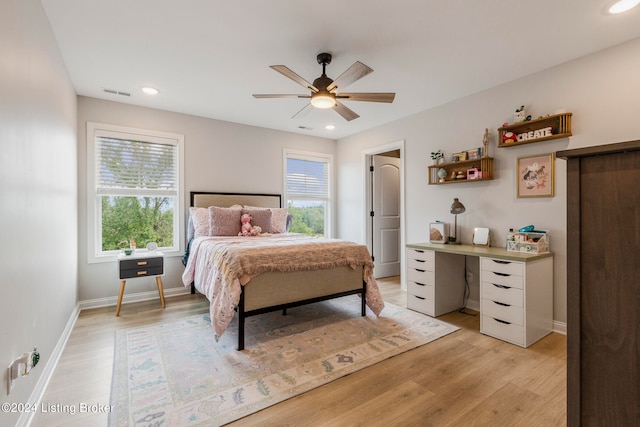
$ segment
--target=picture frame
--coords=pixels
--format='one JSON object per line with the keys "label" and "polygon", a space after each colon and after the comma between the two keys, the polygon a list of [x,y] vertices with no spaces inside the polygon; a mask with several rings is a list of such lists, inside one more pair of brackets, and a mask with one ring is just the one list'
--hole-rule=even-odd
{"label": "picture frame", "polygon": [[516,185],[518,198],[539,197],[554,197],[554,167],[555,157],[554,153],[548,153],[532,156],[518,157],[516,167]]}
{"label": "picture frame", "polygon": [[429,237],[430,243],[439,243],[444,244],[448,241],[449,233],[449,224],[442,222],[435,222],[429,224]]}
{"label": "picture frame", "polygon": [[453,157],[458,157],[458,161],[463,161],[467,160],[467,152],[465,151],[457,153],[455,153],[453,155]]}

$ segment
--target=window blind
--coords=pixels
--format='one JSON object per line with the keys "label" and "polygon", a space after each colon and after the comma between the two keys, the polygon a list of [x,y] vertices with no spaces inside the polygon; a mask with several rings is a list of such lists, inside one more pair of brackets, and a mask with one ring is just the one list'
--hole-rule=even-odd
{"label": "window blind", "polygon": [[286,178],[287,194],[289,199],[302,199],[329,200],[329,164],[327,161],[293,157],[287,157],[287,174]]}
{"label": "window blind", "polygon": [[97,135],[95,140],[96,152],[96,193],[101,194],[108,194],[154,196],[176,196],[178,192],[178,144],[141,141]]}

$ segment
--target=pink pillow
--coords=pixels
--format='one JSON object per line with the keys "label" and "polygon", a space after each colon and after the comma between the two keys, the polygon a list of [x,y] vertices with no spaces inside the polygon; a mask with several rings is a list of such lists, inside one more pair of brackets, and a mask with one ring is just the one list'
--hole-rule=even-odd
{"label": "pink pillow", "polygon": [[286,226],[287,221],[288,209],[286,208],[271,208],[272,215],[271,218],[271,233],[284,233],[287,231]]}
{"label": "pink pillow", "polygon": [[224,208],[215,206],[211,206],[209,208],[210,236],[236,236],[241,230],[241,223],[240,218],[243,211],[241,209],[233,208]]}
{"label": "pink pillow", "polygon": [[189,227],[193,226],[193,233],[189,229],[189,235],[194,237],[207,236],[209,235],[210,224],[209,217],[209,212],[207,208],[201,207],[190,207],[190,222]]}
{"label": "pink pillow", "polygon": [[252,216],[251,225],[254,226],[259,226],[262,233],[271,233],[272,231],[271,222],[272,218],[272,214],[271,210],[267,209],[242,209],[241,214],[248,214]]}

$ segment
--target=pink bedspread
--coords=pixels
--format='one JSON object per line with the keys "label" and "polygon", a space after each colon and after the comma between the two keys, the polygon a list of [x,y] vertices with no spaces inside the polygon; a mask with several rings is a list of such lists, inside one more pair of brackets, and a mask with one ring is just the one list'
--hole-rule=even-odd
{"label": "pink bedspread", "polygon": [[195,283],[196,288],[211,301],[210,312],[216,339],[222,336],[234,315],[234,308],[238,305],[242,286],[258,274],[271,271],[289,271],[314,270],[348,265],[354,268],[363,265],[366,285],[366,304],[378,316],[385,306],[373,275],[373,263],[366,246],[341,240],[311,237],[299,234],[280,234],[256,237],[197,237],[192,243],[189,257],[182,279],[185,286]]}

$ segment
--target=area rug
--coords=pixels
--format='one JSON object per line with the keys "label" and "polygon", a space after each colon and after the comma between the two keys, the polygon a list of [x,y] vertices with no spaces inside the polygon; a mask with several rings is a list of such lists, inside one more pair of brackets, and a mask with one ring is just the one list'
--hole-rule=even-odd
{"label": "area rug", "polygon": [[371,313],[364,317],[360,316],[360,298],[355,295],[287,310],[287,316],[277,312],[247,318],[245,330],[245,350],[237,352],[237,328],[235,320],[219,341],[215,342],[209,315],[200,315],[117,331],[111,392],[110,426],[218,426],[232,421],[444,336],[459,329],[436,319],[387,303],[379,318]]}

